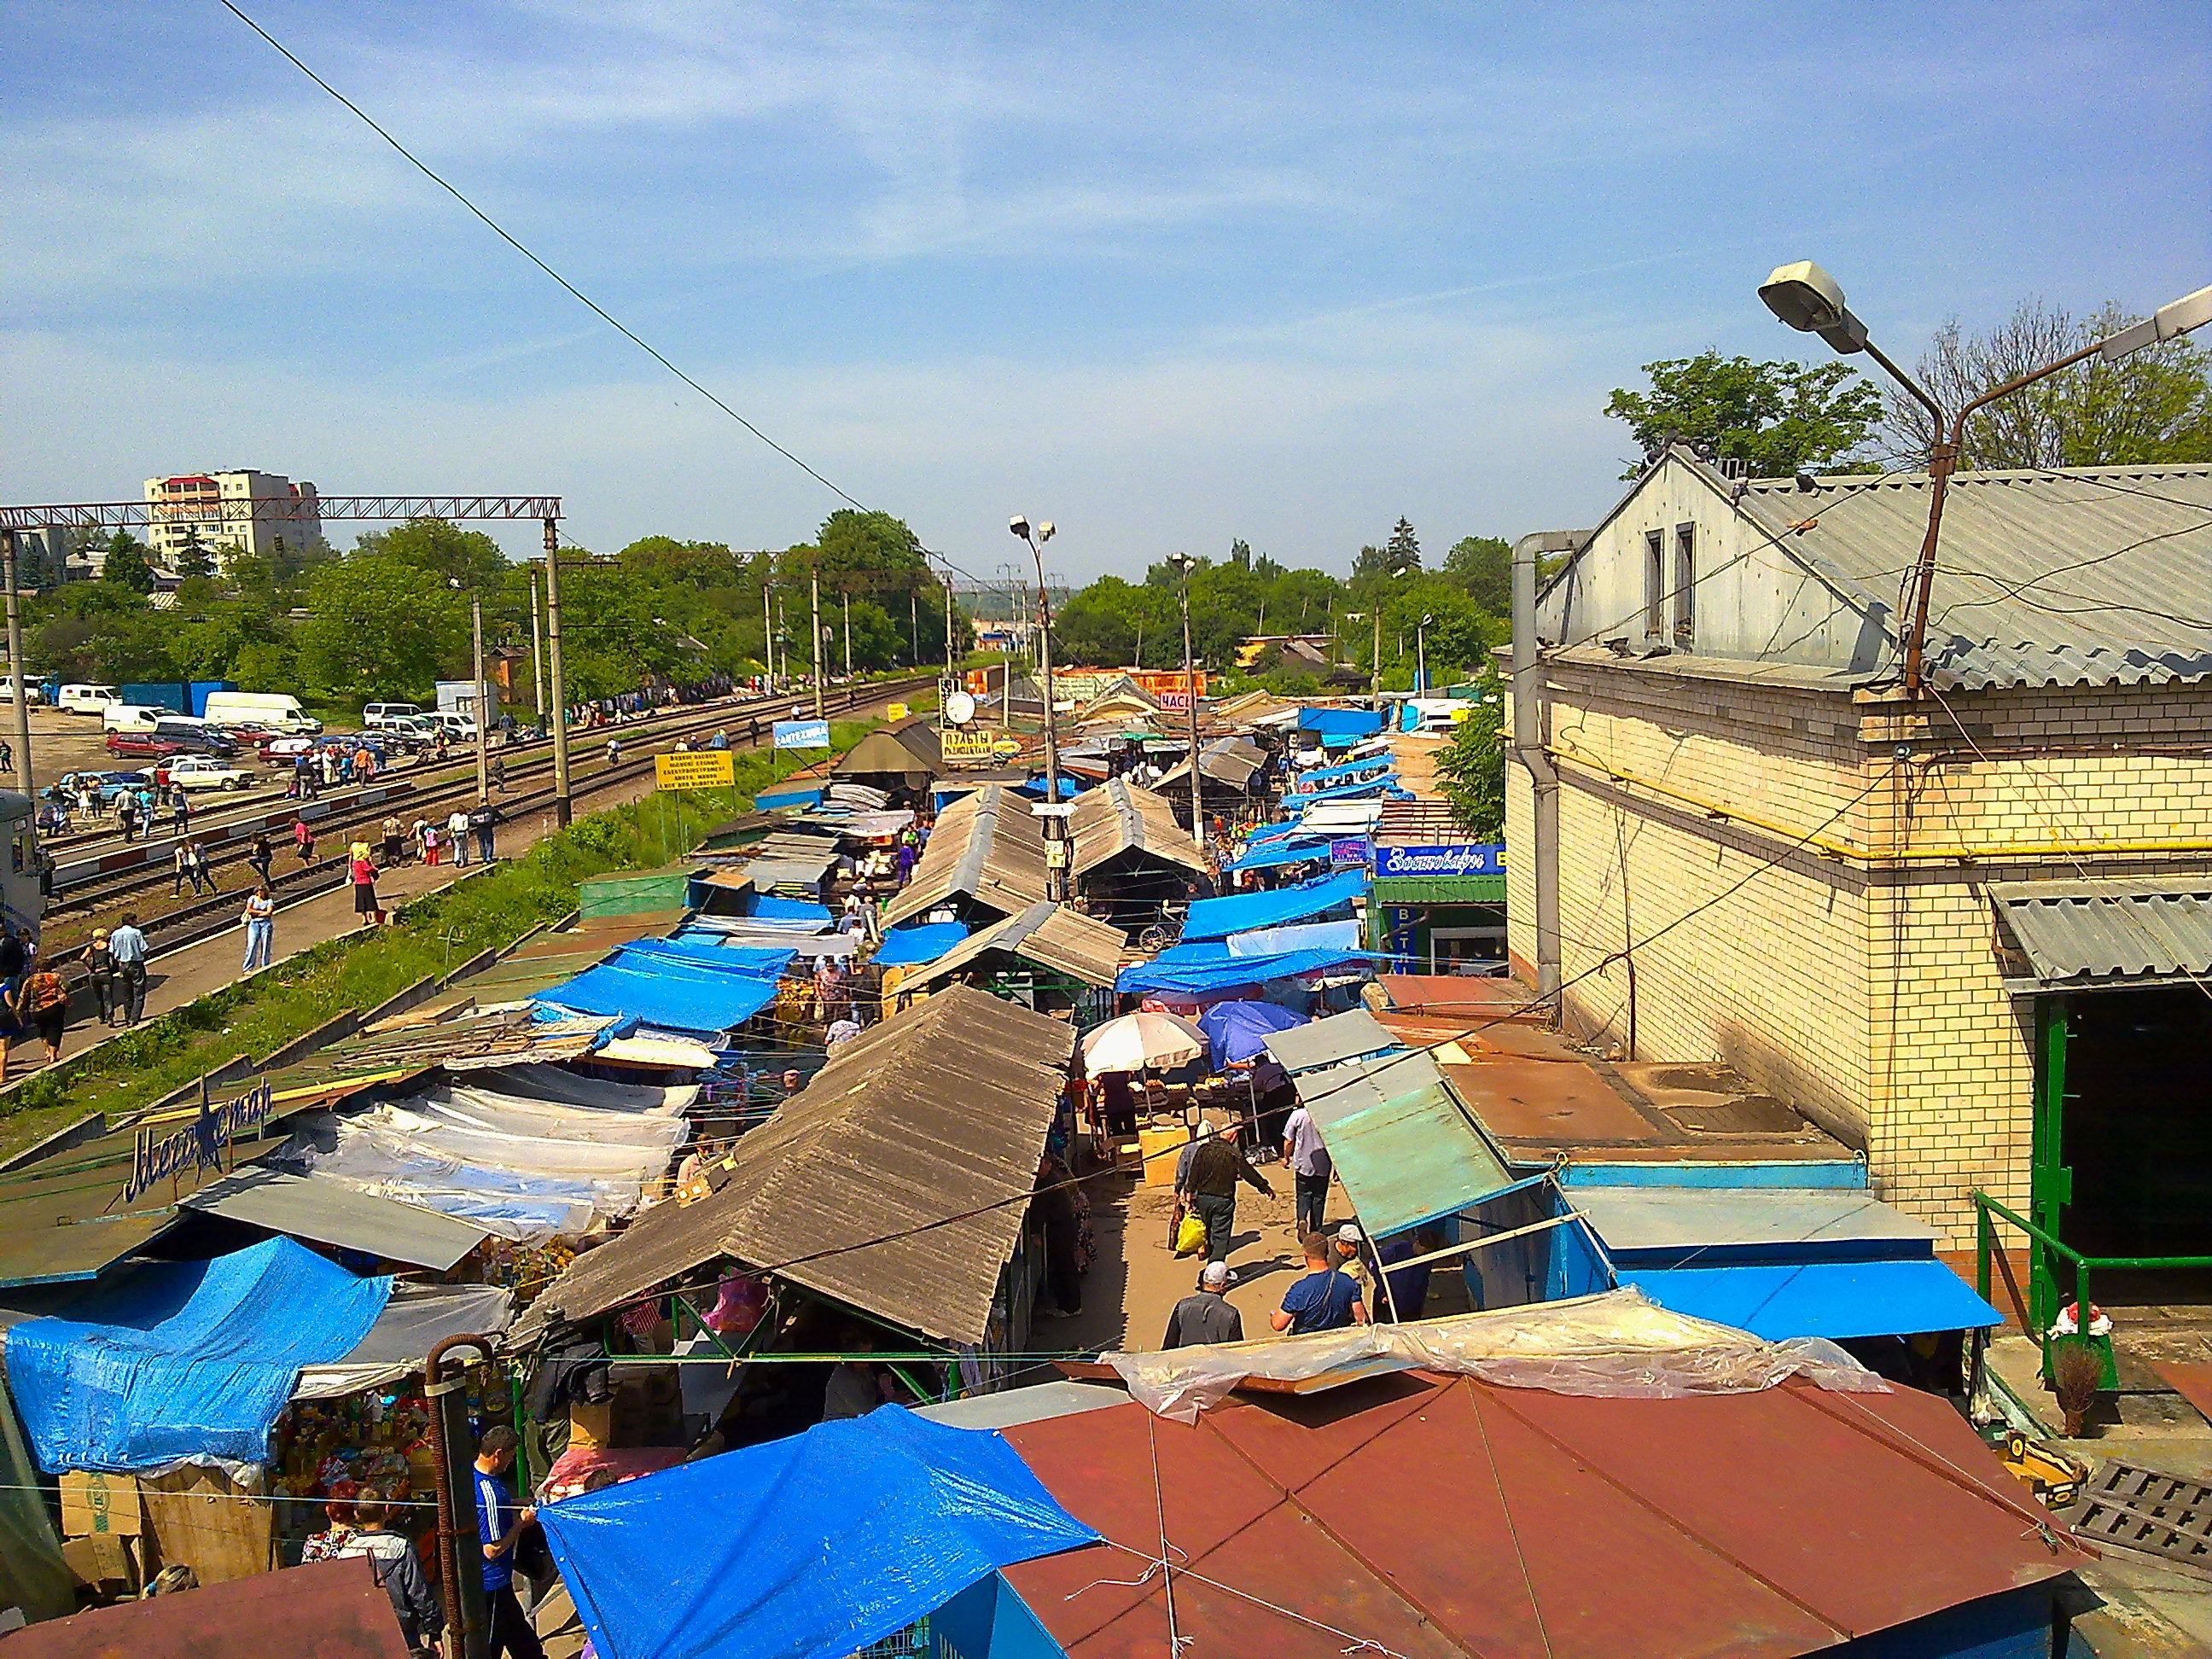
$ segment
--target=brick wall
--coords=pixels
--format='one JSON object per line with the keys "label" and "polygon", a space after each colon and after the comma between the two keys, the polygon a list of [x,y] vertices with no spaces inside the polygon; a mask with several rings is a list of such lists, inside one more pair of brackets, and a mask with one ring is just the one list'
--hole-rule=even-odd
{"label": "brick wall", "polygon": [[[2002,853],[1980,861],[1893,864],[1783,850],[1795,836],[1815,832],[1857,850],[2212,838],[2212,693],[2193,688],[1951,694],[1925,712],[1708,661],[1663,658],[1654,662],[1565,662],[1553,670],[1552,744],[1561,757],[1562,966],[1571,1024],[1642,1059],[1723,1060],[1865,1150],[1881,1195],[1971,1243],[1972,1187],[2024,1203],[2030,1150],[2030,1007],[2002,990],[1984,885],[1991,881],[2163,873],[2212,867],[2207,854]],[[1526,971],[1535,955],[1528,775],[1508,768],[1509,912],[1512,954]],[[1691,804],[1607,775],[1607,768],[1697,797]],[[1634,973],[1614,956],[1632,942]]]}

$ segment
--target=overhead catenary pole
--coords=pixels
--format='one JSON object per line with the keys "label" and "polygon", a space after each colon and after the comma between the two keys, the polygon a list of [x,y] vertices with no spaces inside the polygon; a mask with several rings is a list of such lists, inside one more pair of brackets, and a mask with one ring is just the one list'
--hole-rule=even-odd
{"label": "overhead catenary pole", "polygon": [[490,702],[484,665],[482,606],[480,596],[472,592],[471,599],[475,684],[474,715],[476,728],[477,791],[479,805],[488,801],[489,788],[488,741]]}
{"label": "overhead catenary pole", "polygon": [[769,690],[772,694],[775,689],[775,668],[774,633],[775,629],[771,610],[771,585],[764,580],[762,587],[763,624],[763,659]]}
{"label": "overhead catenary pole", "polygon": [[910,581],[908,586],[909,596],[909,612],[910,665],[918,666],[921,656],[918,622],[918,586]]}
{"label": "overhead catenary pole", "polygon": [[1512,753],[1528,772],[1532,787],[1532,842],[1530,854],[1534,886],[1537,992],[1558,1012],[1562,986],[1559,879],[1559,778],[1550,755],[1548,702],[1535,615],[1540,555],[1574,550],[1583,538],[1579,532],[1540,532],[1520,538],[1511,550]]}
{"label": "overhead catenary pole", "polygon": [[546,635],[550,666],[555,786],[555,813],[557,825],[566,827],[572,821],[573,804],[569,764],[568,708],[562,647],[557,520],[549,517],[543,521],[546,576]]}
{"label": "overhead catenary pole", "polygon": [[824,717],[822,653],[822,627],[819,606],[819,572],[818,557],[810,570],[811,614],[810,656],[812,671],[814,717],[818,720]]}
{"label": "overhead catenary pole", "polygon": [[25,833],[32,837],[33,868],[36,868],[36,801],[27,697],[25,684],[16,533],[12,528],[0,529],[0,564],[4,566],[5,614],[15,730],[15,771],[17,788],[31,800],[33,809],[25,825]]}
{"label": "overhead catenary pole", "polygon": [[844,670],[848,682],[853,675],[852,637],[849,590],[841,594],[842,612]]}
{"label": "overhead catenary pole", "polygon": [[533,568],[528,574],[531,605],[532,684],[534,710],[542,726],[546,706],[539,592],[537,574]]}

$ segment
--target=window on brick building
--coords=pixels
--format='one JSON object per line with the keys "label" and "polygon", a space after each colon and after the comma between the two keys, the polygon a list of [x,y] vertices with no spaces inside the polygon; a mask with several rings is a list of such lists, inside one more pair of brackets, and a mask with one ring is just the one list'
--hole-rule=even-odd
{"label": "window on brick building", "polygon": [[1649,640],[1663,637],[1663,611],[1666,591],[1666,562],[1663,532],[1655,530],[1646,533],[1646,556],[1644,574],[1644,634]]}
{"label": "window on brick building", "polygon": [[1673,637],[1676,649],[1689,650],[1695,643],[1695,526],[1688,523],[1677,526],[1674,534],[1674,560],[1673,606]]}

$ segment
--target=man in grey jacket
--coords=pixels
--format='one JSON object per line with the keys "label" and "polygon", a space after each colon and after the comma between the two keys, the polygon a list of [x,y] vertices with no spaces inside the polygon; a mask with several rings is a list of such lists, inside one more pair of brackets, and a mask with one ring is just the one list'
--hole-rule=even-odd
{"label": "man in grey jacket", "polygon": [[1224,1262],[1209,1261],[1202,1270],[1195,1293],[1182,1299],[1172,1311],[1161,1346],[1166,1350],[1216,1343],[1241,1341],[1243,1338],[1241,1314],[1223,1294],[1230,1284],[1230,1271]]}
{"label": "man in grey jacket", "polygon": [[444,1626],[443,1610],[428,1587],[413,1546],[404,1535],[388,1528],[389,1504],[381,1492],[371,1487],[357,1495],[353,1505],[357,1529],[339,1552],[340,1557],[366,1556],[371,1560],[377,1581],[386,1590],[410,1651],[418,1655],[433,1653]]}

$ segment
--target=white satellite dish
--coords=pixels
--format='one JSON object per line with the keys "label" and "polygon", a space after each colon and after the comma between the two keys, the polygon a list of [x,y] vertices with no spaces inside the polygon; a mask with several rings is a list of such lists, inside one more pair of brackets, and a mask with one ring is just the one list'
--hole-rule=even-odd
{"label": "white satellite dish", "polygon": [[975,713],[975,703],[973,696],[963,690],[953,692],[945,701],[944,712],[948,721],[953,725],[963,726],[972,720]]}

